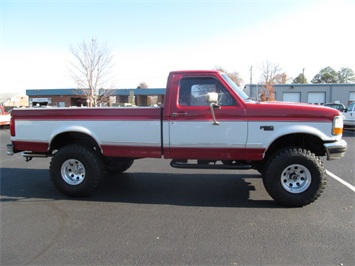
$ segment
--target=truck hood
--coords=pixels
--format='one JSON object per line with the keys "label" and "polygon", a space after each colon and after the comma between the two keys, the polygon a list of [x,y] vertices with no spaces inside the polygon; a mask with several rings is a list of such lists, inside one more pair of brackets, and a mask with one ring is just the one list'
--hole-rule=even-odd
{"label": "truck hood", "polygon": [[272,101],[274,102],[254,102],[246,103],[246,110],[248,117],[261,117],[278,118],[283,120],[288,118],[293,119],[301,118],[303,120],[312,120],[316,119],[325,120],[333,120],[334,117],[342,114],[339,111],[335,109],[323,106],[302,103],[282,102]]}

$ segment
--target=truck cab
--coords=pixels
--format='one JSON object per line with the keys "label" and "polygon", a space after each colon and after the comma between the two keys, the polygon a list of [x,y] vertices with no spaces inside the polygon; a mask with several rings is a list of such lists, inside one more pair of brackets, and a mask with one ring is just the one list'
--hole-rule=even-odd
{"label": "truck cab", "polygon": [[[244,151],[247,140],[247,118],[243,99],[248,99],[247,95],[236,86],[234,91],[228,83],[229,79],[226,75],[222,74],[222,79],[214,72],[182,72],[176,72],[171,74],[169,79],[171,82],[164,106],[164,123],[169,133],[169,143],[165,146],[169,147],[166,151],[164,156],[167,158],[177,159],[221,159],[236,158]],[[207,98],[214,93],[218,96],[214,104]],[[240,95],[242,99],[238,98],[236,94]]]}

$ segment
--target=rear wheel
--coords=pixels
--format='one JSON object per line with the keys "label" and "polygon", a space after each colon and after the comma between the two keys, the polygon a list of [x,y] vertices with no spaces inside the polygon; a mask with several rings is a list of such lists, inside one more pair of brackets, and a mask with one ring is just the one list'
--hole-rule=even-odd
{"label": "rear wheel", "polygon": [[282,205],[294,207],[300,207],[314,202],[321,194],[325,188],[326,180],[326,172],[322,162],[319,158],[309,151],[304,149],[299,149],[293,148],[284,150],[276,154],[274,157],[270,158],[265,168],[263,179],[264,185],[270,196]]}
{"label": "rear wheel", "polygon": [[74,144],[62,147],[54,156],[50,164],[50,174],[52,182],[57,189],[64,194],[70,196],[76,196],[81,197],[90,195],[96,188],[99,184],[100,180],[104,173],[103,163],[100,156],[96,153],[94,149],[88,148],[82,145]]}

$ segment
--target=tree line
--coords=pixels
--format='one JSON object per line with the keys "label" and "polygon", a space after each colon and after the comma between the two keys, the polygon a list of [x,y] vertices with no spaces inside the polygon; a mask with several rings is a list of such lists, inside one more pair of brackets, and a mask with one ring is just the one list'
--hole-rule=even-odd
{"label": "tree line", "polygon": [[[315,75],[313,79],[312,78],[311,83],[315,84],[340,83],[354,83],[355,81],[355,76],[354,71],[350,68],[344,67],[342,68],[338,71],[334,70],[332,67],[328,66],[319,71],[319,73]],[[305,78],[303,73],[301,73],[293,80],[292,84],[306,84],[308,83],[306,78]]]}

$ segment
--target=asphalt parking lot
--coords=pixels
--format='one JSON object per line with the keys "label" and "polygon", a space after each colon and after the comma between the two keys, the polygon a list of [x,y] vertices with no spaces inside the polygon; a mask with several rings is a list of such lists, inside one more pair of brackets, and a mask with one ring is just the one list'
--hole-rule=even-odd
{"label": "asphalt parking lot", "polygon": [[49,159],[35,159],[27,164],[20,155],[6,156],[5,146],[10,140],[8,129],[0,129],[1,185],[0,201],[1,205],[1,250],[0,265],[7,265],[355,265],[355,191],[351,188],[355,187],[355,131],[346,131],[344,137],[349,147],[346,156],[338,161],[324,161],[329,174],[326,190],[316,202],[303,208],[286,208],[278,206],[268,195],[264,188],[259,174],[255,171],[234,171],[182,170],[170,168],[169,161],[149,159],[137,160],[127,172],[119,176],[108,175],[93,196],[82,199],[69,198],[59,193],[51,184],[48,171]]}

